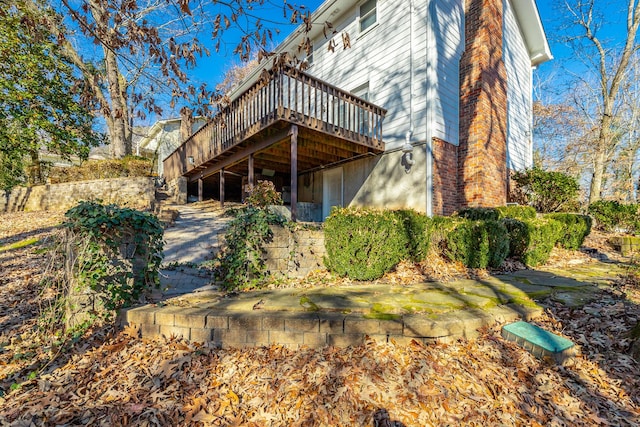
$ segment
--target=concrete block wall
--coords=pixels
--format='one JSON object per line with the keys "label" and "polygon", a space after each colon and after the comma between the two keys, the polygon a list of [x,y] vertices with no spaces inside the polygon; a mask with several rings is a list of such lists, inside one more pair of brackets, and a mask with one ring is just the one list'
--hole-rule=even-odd
{"label": "concrete block wall", "polygon": [[270,226],[273,233],[273,240],[265,245],[265,260],[267,269],[274,274],[281,274],[288,277],[303,277],[315,270],[323,269],[323,258],[326,253],[324,243],[324,234],[322,230],[308,229],[300,229],[292,230],[288,228],[276,226]]}
{"label": "concrete block wall", "polygon": [[487,312],[479,313],[451,312],[437,317],[421,315],[406,315],[393,319],[381,319],[369,318],[357,313],[309,312],[227,311],[171,306],[158,307],[149,305],[120,311],[120,325],[132,325],[140,329],[141,336],[149,338],[178,337],[194,342],[211,343],[220,348],[238,348],[264,346],[276,344],[295,349],[304,347],[321,348],[328,346],[344,347],[363,344],[368,337],[383,342],[394,341],[401,344],[407,344],[414,340],[425,343],[449,342],[458,338],[475,338],[479,328],[512,321],[520,318],[533,319],[541,314],[541,310],[530,310],[523,313],[521,308],[499,306]]}
{"label": "concrete block wall", "polygon": [[0,192],[0,212],[33,211],[65,211],[76,205],[79,201],[88,200],[100,200],[105,203],[140,209],[149,209],[153,207],[155,196],[154,177],[127,177],[111,179],[84,181],[28,187],[18,187],[9,192]]}

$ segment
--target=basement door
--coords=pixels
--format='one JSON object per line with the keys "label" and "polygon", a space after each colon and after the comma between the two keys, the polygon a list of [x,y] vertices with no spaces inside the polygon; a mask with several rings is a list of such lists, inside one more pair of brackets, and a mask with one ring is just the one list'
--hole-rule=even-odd
{"label": "basement door", "polygon": [[323,171],[323,221],[331,212],[331,208],[335,206],[343,207],[343,169],[340,167]]}

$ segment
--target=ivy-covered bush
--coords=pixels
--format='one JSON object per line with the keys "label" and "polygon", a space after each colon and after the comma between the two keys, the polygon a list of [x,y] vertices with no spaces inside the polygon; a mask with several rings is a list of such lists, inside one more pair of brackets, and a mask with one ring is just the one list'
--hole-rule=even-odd
{"label": "ivy-covered bush", "polygon": [[325,264],[328,269],[341,276],[345,276],[358,280],[372,280],[382,276],[389,271],[403,259],[409,259],[409,245],[405,229],[405,223],[400,216],[391,211],[380,211],[369,209],[351,208],[334,209],[326,221],[324,226],[326,251]]}
{"label": "ivy-covered bush", "polygon": [[529,205],[535,208],[537,212],[546,213],[562,211],[566,208],[575,206],[578,195],[579,187],[577,180],[569,175],[560,172],[548,171],[535,167],[534,168],[516,172],[512,175],[511,179],[516,184],[510,197],[520,204]]}
{"label": "ivy-covered bush", "polygon": [[591,231],[592,221],[591,217],[584,215],[568,213],[554,213],[545,215],[545,218],[552,219],[561,222],[563,225],[558,242],[564,249],[578,250],[584,241]]}
{"label": "ivy-covered bush", "polygon": [[508,232],[504,225],[498,221],[493,220],[479,221],[464,220],[457,223],[447,235],[443,247],[443,254],[452,260],[459,261],[469,268],[485,268],[489,266],[497,268],[503,263],[509,252],[509,241]]}
{"label": "ivy-covered bush", "polygon": [[270,241],[273,235],[269,225],[273,224],[284,225],[284,219],[266,209],[248,206],[235,211],[235,219],[230,221],[225,237],[226,247],[218,256],[219,265],[216,270],[216,278],[221,281],[222,288],[228,290],[243,289],[255,287],[265,280],[267,276],[263,254],[264,244]]}
{"label": "ivy-covered bush", "polygon": [[640,225],[639,204],[623,204],[615,201],[600,200],[591,204],[588,209],[589,214],[595,219],[597,228],[606,231],[613,231],[618,228],[625,229],[632,233],[640,232]]}
{"label": "ivy-covered bush", "polygon": [[104,306],[109,310],[129,305],[137,300],[144,291],[159,284],[158,269],[162,261],[163,239],[163,227],[155,215],[132,209],[90,201],[83,201],[65,213],[66,219],[63,226],[67,231],[66,265],[74,265],[72,274],[76,277],[78,286],[82,289],[87,288],[107,296]]}

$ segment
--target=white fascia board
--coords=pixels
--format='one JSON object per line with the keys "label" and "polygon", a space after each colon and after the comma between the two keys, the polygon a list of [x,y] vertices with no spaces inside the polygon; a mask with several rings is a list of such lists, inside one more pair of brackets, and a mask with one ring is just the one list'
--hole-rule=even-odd
{"label": "white fascia board", "polygon": [[[275,55],[295,50],[300,42],[302,37],[305,36],[312,40],[316,37],[323,34],[323,28],[326,22],[331,22],[334,28],[338,26],[336,22],[344,13],[356,5],[359,2],[355,0],[325,0],[311,15],[312,28],[306,35],[304,24],[301,25],[288,36],[285,39],[275,50]],[[244,80],[244,81],[230,92],[229,97],[233,100],[248,89],[252,85],[257,81],[263,69],[267,68],[272,62],[271,60],[265,60],[248,76]],[[330,36],[330,32],[326,35]]]}
{"label": "white fascia board", "polygon": [[512,5],[519,25],[529,52],[530,59],[533,67],[537,66],[552,59],[553,58],[535,0],[509,0]]}

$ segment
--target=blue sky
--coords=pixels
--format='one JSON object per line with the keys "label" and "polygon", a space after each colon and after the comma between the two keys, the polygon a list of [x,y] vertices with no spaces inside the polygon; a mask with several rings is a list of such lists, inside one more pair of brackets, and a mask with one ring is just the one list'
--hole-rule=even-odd
{"label": "blue sky", "polygon": [[[571,50],[563,43],[562,38],[566,31],[562,29],[564,1],[550,0],[537,0],[538,7],[545,30],[555,59],[548,63],[542,64],[537,72],[541,76],[562,74],[562,69],[577,70],[582,66],[578,60],[572,57]],[[228,33],[227,44],[222,46],[220,53],[216,54],[213,50],[211,56],[201,58],[196,69],[189,71],[192,78],[199,82],[206,82],[211,88],[221,81],[225,70],[235,63],[239,62],[238,57],[232,53],[236,43],[232,33]],[[602,27],[598,34],[607,42],[620,44],[624,42],[626,0],[612,0],[608,2],[597,0],[598,4],[607,6],[601,13],[606,14],[607,25]],[[278,28],[281,32],[274,36],[273,44],[276,45],[295,29],[297,25],[287,25],[282,12],[282,4],[280,0],[272,0],[255,11],[264,21],[272,21],[276,23],[269,24],[270,28]],[[313,11],[321,4],[323,0],[304,0],[301,4],[305,5],[309,10]]]}

